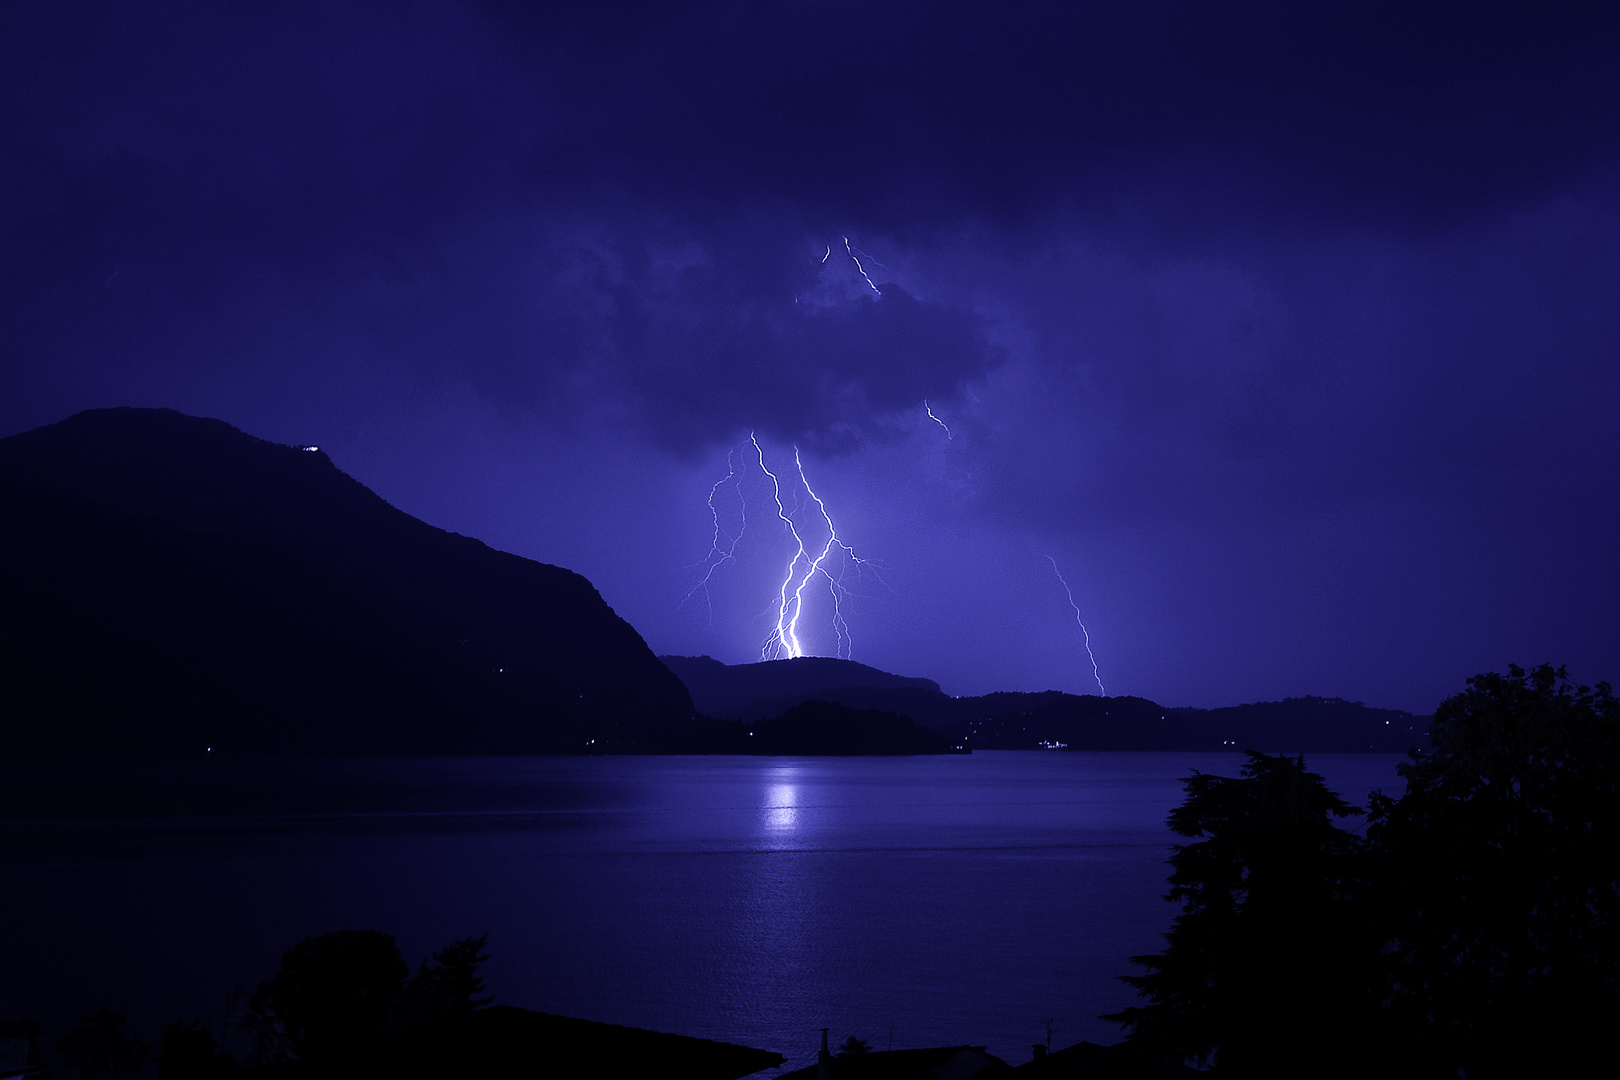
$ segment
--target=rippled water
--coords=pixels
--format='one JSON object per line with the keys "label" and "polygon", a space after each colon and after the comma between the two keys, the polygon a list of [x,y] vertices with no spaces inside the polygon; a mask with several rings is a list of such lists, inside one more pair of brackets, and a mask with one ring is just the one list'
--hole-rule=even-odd
{"label": "rippled water", "polygon": [[[228,989],[269,977],[281,950],[308,935],[350,926],[394,933],[410,961],[463,934],[490,933],[486,982],[501,1001],[573,1016],[732,1041],[785,1053],[793,1066],[810,1061],[822,1026],[881,1047],[975,1042],[1018,1064],[1052,1019],[1055,1045],[1118,1036],[1095,1016],[1131,1001],[1119,982],[1131,954],[1155,950],[1173,912],[1163,901],[1168,814],[1190,770],[1234,774],[1237,755],[982,753],[964,757],[871,759],[647,758],[168,763],[144,768],[0,771],[5,789],[0,837],[0,1015],[35,1015],[58,1033],[79,1014],[107,1005],[130,1013],[150,1039],[161,1022],[185,1015],[220,1021]],[[1321,755],[1308,762],[1353,803],[1375,786],[1398,789],[1393,757]]]}

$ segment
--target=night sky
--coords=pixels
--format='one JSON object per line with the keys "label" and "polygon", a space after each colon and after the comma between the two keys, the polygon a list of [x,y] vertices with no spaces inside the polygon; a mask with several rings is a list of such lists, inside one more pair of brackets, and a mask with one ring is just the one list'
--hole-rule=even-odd
{"label": "night sky", "polygon": [[[1315,693],[1426,712],[1476,672],[1553,661],[1584,682],[1620,677],[1620,424],[1620,5],[1348,3],[853,4],[808,1],[747,4],[7,3],[0,19],[0,435],[100,406],[167,406],[283,443],[312,444],[397,507],[437,525],[585,574],[656,651],[755,661],[774,621],[788,543],[748,436],[781,478],[788,511],[803,503],[794,457],[862,564],[837,560],[852,659],[940,682],[947,693],[1098,688],[1060,572],[1072,591],[1107,691],[1202,707]],[[821,581],[800,625],[807,652],[839,651]],[[711,490],[729,560],[716,565]],[[795,517],[819,551],[814,506]]]}

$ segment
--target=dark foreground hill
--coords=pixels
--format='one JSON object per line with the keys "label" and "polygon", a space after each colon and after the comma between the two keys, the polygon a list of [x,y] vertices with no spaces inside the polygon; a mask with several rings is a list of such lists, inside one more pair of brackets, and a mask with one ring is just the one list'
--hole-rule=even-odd
{"label": "dark foreground hill", "polygon": [[273,753],[530,753],[580,749],[620,728],[691,721],[694,709],[683,686],[581,575],[499,551],[409,517],[340,471],[318,449],[277,446],[224,424],[164,410],[98,410],[0,441],[0,497],[11,510],[0,544],[7,571],[0,586],[0,710],[6,717],[8,751],[16,754],[180,752]]}
{"label": "dark foreground hill", "polygon": [[948,743],[978,749],[1040,749],[1180,751],[1260,749],[1276,753],[1403,753],[1413,745],[1427,745],[1428,718],[1336,699],[1310,697],[1216,709],[1168,708],[1144,698],[1080,696],[1057,692],[993,694],[959,698],[946,695],[931,680],[904,678],[848,661],[803,659],[727,666],[708,657],[666,657],[662,659],[687,682],[698,708],[711,715],[750,720],[777,715],[805,700],[818,699],[862,710],[875,710],[902,715],[943,735]]}

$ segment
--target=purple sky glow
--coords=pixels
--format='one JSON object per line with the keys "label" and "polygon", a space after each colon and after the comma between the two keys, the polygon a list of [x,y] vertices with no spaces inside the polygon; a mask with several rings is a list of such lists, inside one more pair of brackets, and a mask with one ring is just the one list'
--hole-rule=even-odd
{"label": "purple sky glow", "polygon": [[[744,4],[15,3],[0,14],[0,435],[97,406],[169,406],[281,442],[310,443],[396,506],[431,523],[585,574],[657,651],[754,661],[774,626],[791,540],[776,518],[749,436],[789,491],[795,450],[857,566],[835,551],[851,658],[964,693],[1097,689],[1065,578],[1108,691],[1203,707],[1313,693],[1426,712],[1476,672],[1553,661],[1584,682],[1620,677],[1620,300],[1620,9],[1613,5],[1404,3]],[[799,628],[807,652],[837,653],[827,583],[814,582]],[[733,551],[714,566],[710,491]]]}

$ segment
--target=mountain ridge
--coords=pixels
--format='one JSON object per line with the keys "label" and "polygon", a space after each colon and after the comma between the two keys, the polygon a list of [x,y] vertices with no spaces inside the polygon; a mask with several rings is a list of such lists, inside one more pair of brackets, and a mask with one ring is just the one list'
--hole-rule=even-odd
{"label": "mountain ridge", "polygon": [[[426,524],[400,511],[341,471],[319,450],[271,444],[220,422],[164,410],[94,410],[0,441],[0,472],[14,505],[29,507],[4,542],[10,565],[28,568],[6,586],[7,634],[19,651],[3,662],[12,715],[45,723],[74,711],[79,747],[131,744],[112,714],[125,710],[147,717],[152,739],[167,744],[152,710],[179,710],[171,725],[201,739],[204,712],[238,708],[266,731],[249,742],[263,752],[538,752],[587,745],[586,730],[690,722],[694,713],[686,689],[583,577]],[[200,656],[234,671],[243,691],[234,697],[223,677],[200,700],[196,687],[211,683]],[[349,675],[298,641],[325,633],[329,648],[358,665]],[[306,734],[302,741],[274,737],[275,717]],[[142,619],[170,624],[166,639],[142,634]],[[421,691],[418,703],[388,684],[395,676]],[[54,635],[55,658],[38,639],[41,626]],[[213,647],[211,632],[236,642],[236,651]],[[245,606],[233,609],[213,601],[232,594]],[[372,649],[362,637],[389,642],[394,651]],[[295,594],[310,616],[282,601]],[[108,636],[110,617],[123,636]]]}
{"label": "mountain ridge", "polygon": [[1184,751],[1263,749],[1273,752],[1401,753],[1427,742],[1428,719],[1398,710],[1379,709],[1335,698],[1303,697],[1209,709],[1163,706],[1146,698],[1067,694],[1059,691],[1008,692],[962,697],[946,696],[932,680],[901,677],[849,661],[835,661],[821,668],[822,682],[807,691],[804,678],[783,678],[798,661],[773,661],[727,666],[711,658],[661,657],[679,676],[692,669],[701,676],[689,688],[700,711],[733,719],[756,719],[781,713],[805,700],[821,700],[852,708],[898,714],[942,734],[951,744],[983,749],[1165,750]]}
{"label": "mountain ridge", "polygon": [[708,656],[659,655],[659,659],[681,679],[692,696],[695,709],[718,719],[745,719],[758,710],[753,707],[761,699],[789,697],[796,701],[812,698],[816,693],[852,687],[892,689],[916,689],[943,695],[938,683],[930,679],[899,676],[850,660],[826,657],[804,657],[766,661],[744,665],[727,665]]}
{"label": "mountain ridge", "polygon": [[280,445],[245,434],[226,423],[162,409],[93,410],[0,441],[0,495],[18,522],[0,536],[0,558],[17,571],[0,580],[0,711],[13,718],[10,747],[17,755],[107,753],[452,754],[694,752],[701,745],[744,748],[730,724],[795,714],[793,739],[757,742],[809,747],[816,716],[854,731],[852,715],[880,727],[900,718],[933,731],[869,744],[996,749],[1196,750],[1261,748],[1274,752],[1400,752],[1426,738],[1425,718],[1334,699],[1310,697],[1213,709],[1168,708],[1142,698],[1010,692],[955,698],[930,679],[897,675],[851,661],[817,656],[733,666],[705,657],[656,656],[582,575],[522,558],[412,518],[339,470],[319,448]]}

